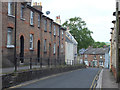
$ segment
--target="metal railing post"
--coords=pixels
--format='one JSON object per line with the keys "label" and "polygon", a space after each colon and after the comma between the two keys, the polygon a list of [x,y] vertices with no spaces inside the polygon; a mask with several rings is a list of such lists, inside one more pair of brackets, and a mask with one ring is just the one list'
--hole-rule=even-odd
{"label": "metal railing post", "polygon": [[30,58],[30,69],[32,69],[32,58]]}

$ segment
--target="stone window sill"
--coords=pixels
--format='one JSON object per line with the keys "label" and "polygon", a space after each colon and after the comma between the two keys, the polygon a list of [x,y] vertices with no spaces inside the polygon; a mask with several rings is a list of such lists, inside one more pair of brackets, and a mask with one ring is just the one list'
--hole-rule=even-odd
{"label": "stone window sill", "polygon": [[9,18],[10,17],[16,18],[14,17],[16,16],[8,14]]}
{"label": "stone window sill", "polygon": [[8,45],[5,47],[10,48],[14,48],[14,45]]}
{"label": "stone window sill", "polygon": [[21,18],[21,20],[25,21],[25,18]]}
{"label": "stone window sill", "polygon": [[34,49],[32,48],[30,48],[30,51],[34,51]]}

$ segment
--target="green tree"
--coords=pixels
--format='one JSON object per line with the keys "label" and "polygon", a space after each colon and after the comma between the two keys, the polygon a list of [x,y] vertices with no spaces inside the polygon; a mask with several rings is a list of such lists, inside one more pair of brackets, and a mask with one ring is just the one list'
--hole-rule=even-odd
{"label": "green tree", "polygon": [[102,47],[107,46],[105,42],[101,42],[97,41],[99,42],[94,42],[93,47],[94,48],[104,48]]}
{"label": "green tree", "polygon": [[84,48],[89,48],[87,47],[93,45],[94,41],[91,35],[93,32],[89,30],[86,26],[85,20],[84,22],[80,17],[73,17],[75,18],[70,18],[70,19],[63,23],[63,27],[67,28],[68,26],[70,31],[70,32],[74,37],[78,43],[78,48],[77,49],[79,52],[79,49]]}

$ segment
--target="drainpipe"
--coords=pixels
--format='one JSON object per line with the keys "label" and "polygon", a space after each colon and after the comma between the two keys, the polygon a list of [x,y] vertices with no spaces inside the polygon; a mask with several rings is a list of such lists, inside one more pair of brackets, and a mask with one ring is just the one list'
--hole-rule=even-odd
{"label": "drainpipe", "polygon": [[15,69],[15,73],[17,70],[17,64],[16,51],[16,33],[17,21],[17,2],[15,2],[15,27],[14,40],[14,61]]}

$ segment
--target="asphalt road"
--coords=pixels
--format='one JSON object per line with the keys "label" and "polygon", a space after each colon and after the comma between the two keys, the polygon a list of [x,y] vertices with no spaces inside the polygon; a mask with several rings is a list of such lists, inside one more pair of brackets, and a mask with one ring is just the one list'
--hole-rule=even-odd
{"label": "asphalt road", "polygon": [[41,78],[40,80],[30,84],[24,85],[23,85],[20,87],[18,88],[90,88],[92,84],[92,82],[94,78],[100,69],[98,68],[85,68],[87,69],[76,70],[71,72],[63,73],[62,74],[47,78],[42,80]]}

